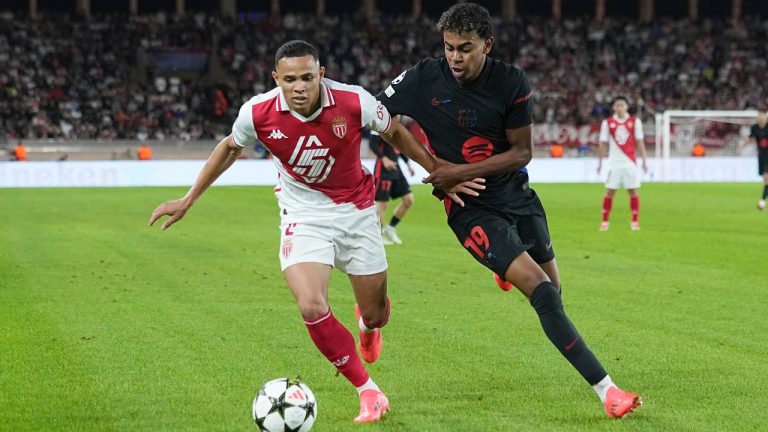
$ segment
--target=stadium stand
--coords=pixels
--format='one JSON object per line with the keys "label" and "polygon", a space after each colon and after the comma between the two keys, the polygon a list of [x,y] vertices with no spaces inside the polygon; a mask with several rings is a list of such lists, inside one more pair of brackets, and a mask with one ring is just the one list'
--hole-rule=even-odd
{"label": "stadium stand", "polygon": [[[289,38],[308,38],[318,45],[330,78],[359,84],[376,93],[405,67],[426,56],[442,56],[441,41],[430,18],[413,19],[409,16],[380,16],[369,23],[350,16],[283,15],[280,20],[242,17],[236,21],[210,14],[95,15],[87,18],[65,14],[46,14],[35,20],[8,12],[0,15],[0,143],[46,139],[118,141],[172,140],[185,141],[212,140],[228,133],[240,103],[255,94],[274,87],[270,74],[275,47]],[[594,125],[608,114],[607,102],[616,94],[623,94],[655,111],[683,106],[689,109],[742,109],[764,105],[768,97],[768,25],[761,18],[747,17],[737,26],[726,20],[703,19],[693,27],[687,19],[663,19],[644,24],[629,18],[608,18],[599,23],[588,17],[565,18],[559,23],[545,17],[523,17],[510,22],[497,21],[498,37],[491,55],[517,64],[527,71],[536,89],[535,122],[542,124]]]}

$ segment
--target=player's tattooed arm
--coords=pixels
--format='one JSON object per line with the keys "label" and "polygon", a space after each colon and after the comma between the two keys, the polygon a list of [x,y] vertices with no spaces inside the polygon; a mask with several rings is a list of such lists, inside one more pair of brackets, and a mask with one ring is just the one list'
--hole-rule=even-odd
{"label": "player's tattooed arm", "polygon": [[188,210],[204,191],[227,169],[231,166],[241,153],[242,148],[235,144],[233,137],[230,135],[219,142],[209,157],[201,171],[195,183],[185,196],[179,199],[168,201],[158,206],[153,212],[148,223],[151,227],[157,220],[163,216],[170,216],[161,227],[164,231],[173,224],[183,218]]}

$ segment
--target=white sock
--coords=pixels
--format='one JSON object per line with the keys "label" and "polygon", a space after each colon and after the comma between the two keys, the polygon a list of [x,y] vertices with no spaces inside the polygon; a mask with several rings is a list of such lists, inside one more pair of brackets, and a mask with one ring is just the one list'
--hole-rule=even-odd
{"label": "white sock", "polygon": [[365,333],[370,333],[374,331],[375,329],[368,328],[365,324],[362,318],[363,317],[360,317],[359,322],[359,330]]}
{"label": "white sock", "polygon": [[606,397],[608,390],[612,387],[616,387],[612,381],[609,375],[606,375],[606,377],[596,384],[592,386],[595,391],[599,397],[602,403],[605,403]]}
{"label": "white sock", "polygon": [[380,391],[380,390],[376,383],[370,378],[363,385],[356,388],[359,395],[360,394],[366,390],[371,390],[369,389]]}

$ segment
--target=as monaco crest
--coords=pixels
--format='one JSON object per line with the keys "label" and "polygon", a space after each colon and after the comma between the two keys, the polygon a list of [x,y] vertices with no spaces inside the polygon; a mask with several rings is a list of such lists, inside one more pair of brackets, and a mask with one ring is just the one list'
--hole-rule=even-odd
{"label": "as monaco crest", "polygon": [[335,136],[336,136],[340,139],[344,138],[347,132],[347,128],[346,119],[341,116],[337,116],[333,118],[332,127],[333,132]]}

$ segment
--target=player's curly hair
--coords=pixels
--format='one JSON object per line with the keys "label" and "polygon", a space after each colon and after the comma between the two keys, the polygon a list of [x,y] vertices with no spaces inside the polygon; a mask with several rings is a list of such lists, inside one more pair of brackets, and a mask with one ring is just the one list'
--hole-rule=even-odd
{"label": "player's curly hair", "polygon": [[437,30],[441,32],[464,33],[468,33],[475,32],[481,39],[486,39],[493,36],[493,23],[490,15],[487,9],[475,3],[459,3],[455,4],[442,14],[437,24]]}
{"label": "player's curly hair", "polygon": [[301,40],[291,40],[279,47],[275,55],[275,68],[277,64],[282,58],[301,57],[311,55],[315,60],[319,60],[318,51],[313,45],[308,42]]}

